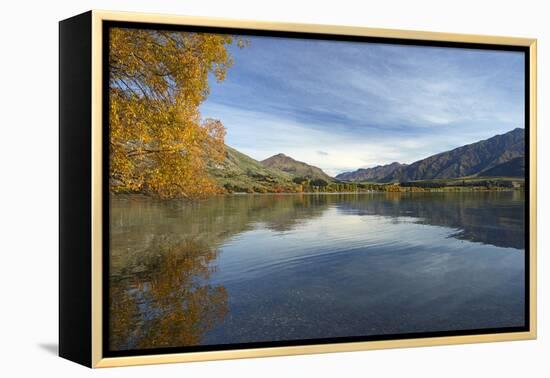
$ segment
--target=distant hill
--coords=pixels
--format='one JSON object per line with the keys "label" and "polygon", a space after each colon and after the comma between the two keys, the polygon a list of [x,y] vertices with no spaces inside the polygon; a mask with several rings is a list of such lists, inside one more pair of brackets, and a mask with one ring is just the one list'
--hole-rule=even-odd
{"label": "distant hill", "polygon": [[518,157],[506,162],[500,164],[488,169],[484,171],[479,174],[480,176],[491,177],[525,177],[525,161],[524,157]]}
{"label": "distant hill", "polygon": [[296,186],[292,181],[293,176],[287,173],[274,169],[268,167],[256,160],[226,145],[225,160],[221,163],[209,163],[208,169],[210,174],[219,185],[230,192],[265,192],[294,191]]}
{"label": "distant hill", "polygon": [[319,168],[296,160],[281,153],[270,157],[260,162],[264,165],[264,166],[282,171],[295,177],[300,177],[314,180],[317,179],[321,179],[330,182],[334,180]]}
{"label": "distant hill", "polygon": [[340,174],[335,177],[336,179],[344,181],[361,182],[369,181],[376,182],[385,178],[393,174],[397,170],[404,168],[407,165],[396,162],[393,163],[385,165],[381,165],[371,168],[362,168],[352,172],[347,172]]}
{"label": "distant hill", "polygon": [[[524,156],[524,129],[516,128],[510,132],[492,137],[488,139],[453,149],[449,151],[440,153],[415,162],[409,165],[398,167],[385,176],[377,178],[377,182],[404,182],[420,180],[445,179],[472,176],[480,176],[489,174],[510,177],[520,177],[524,175],[520,165],[520,161],[508,164],[503,164]],[[362,181],[353,175],[349,175],[349,181]],[[337,178],[347,174],[347,172],[338,176]]]}

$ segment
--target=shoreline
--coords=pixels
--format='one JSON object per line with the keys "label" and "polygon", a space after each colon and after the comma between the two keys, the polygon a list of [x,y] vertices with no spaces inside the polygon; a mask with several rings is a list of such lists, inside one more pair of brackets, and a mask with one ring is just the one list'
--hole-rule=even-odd
{"label": "shoreline", "polygon": [[378,190],[366,191],[344,192],[273,192],[263,193],[255,192],[251,193],[245,192],[225,193],[217,194],[203,198],[196,198],[192,199],[188,198],[161,198],[145,193],[109,193],[109,196],[112,197],[121,199],[125,198],[132,199],[152,199],[162,201],[182,201],[191,202],[202,201],[214,198],[237,196],[291,196],[302,195],[311,196],[320,195],[324,196],[337,195],[355,195],[378,194],[420,194],[443,193],[482,193],[517,192],[524,192],[524,189],[510,189],[505,189],[453,190],[430,190],[408,191],[382,191]]}
{"label": "shoreline", "polygon": [[485,189],[473,190],[469,189],[467,190],[422,190],[400,191],[390,191],[378,190],[366,191],[344,192],[271,192],[262,193],[256,192],[251,193],[245,192],[240,192],[219,194],[213,196],[232,196],[255,195],[295,195],[299,194],[312,195],[327,195],[350,194],[366,194],[389,193],[402,193],[406,194],[411,193],[460,193],[485,192],[523,192],[523,189]]}

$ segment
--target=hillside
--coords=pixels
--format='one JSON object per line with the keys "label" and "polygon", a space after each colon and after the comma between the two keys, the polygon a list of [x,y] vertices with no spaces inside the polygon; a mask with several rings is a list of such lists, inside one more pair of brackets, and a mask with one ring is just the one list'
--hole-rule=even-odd
{"label": "hillside", "polygon": [[345,181],[362,182],[369,181],[376,182],[385,178],[393,174],[397,170],[401,169],[407,165],[396,162],[389,164],[385,165],[381,165],[371,168],[362,168],[352,172],[347,172],[340,174],[335,177],[336,179]]}
{"label": "hillside", "polygon": [[519,157],[500,164],[486,170],[480,173],[480,176],[491,177],[525,177],[525,161],[524,157]]}
{"label": "hillside", "polygon": [[209,173],[220,186],[231,192],[268,192],[295,191],[296,186],[292,181],[293,177],[289,174],[278,170],[267,167],[258,161],[226,145],[226,156],[224,162],[220,164],[209,163]]}
{"label": "hillside", "polygon": [[321,179],[328,182],[330,182],[334,180],[319,168],[296,160],[281,153],[270,157],[260,162],[264,165],[264,166],[284,172],[298,178],[304,178],[312,180]]}
{"label": "hillside", "polygon": [[[519,127],[507,133],[474,143],[456,148],[452,150],[440,153],[415,162],[409,165],[404,165],[395,169],[387,176],[377,178],[377,182],[403,182],[421,180],[443,179],[484,175],[488,172],[495,176],[495,172],[502,176],[513,177],[523,176],[521,168],[518,167],[519,163],[503,164],[524,156],[524,130]],[[348,175],[350,181],[362,181],[347,173],[338,176]],[[361,177],[358,173],[357,177]]]}

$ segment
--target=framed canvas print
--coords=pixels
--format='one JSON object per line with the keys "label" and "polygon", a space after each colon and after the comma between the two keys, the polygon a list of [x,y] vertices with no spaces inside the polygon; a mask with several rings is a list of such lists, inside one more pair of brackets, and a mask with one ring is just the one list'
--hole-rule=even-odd
{"label": "framed canvas print", "polygon": [[97,367],[478,342],[533,339],[536,335],[536,41],[532,39],[389,30],[354,27],[277,23],[92,11],[60,22],[60,356],[90,367]]}

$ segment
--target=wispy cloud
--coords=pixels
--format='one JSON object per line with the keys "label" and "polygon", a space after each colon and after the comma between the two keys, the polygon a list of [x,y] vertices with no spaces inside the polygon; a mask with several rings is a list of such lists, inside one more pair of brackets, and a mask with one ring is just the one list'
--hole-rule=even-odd
{"label": "wispy cloud", "polygon": [[252,37],[250,47],[233,51],[235,62],[225,82],[212,85],[211,95],[201,108],[203,115],[220,119],[227,127],[229,144],[259,160],[279,152],[321,167],[332,175],[346,170],[398,161],[408,163],[438,152],[523,126],[523,54],[511,52],[305,40]]}

